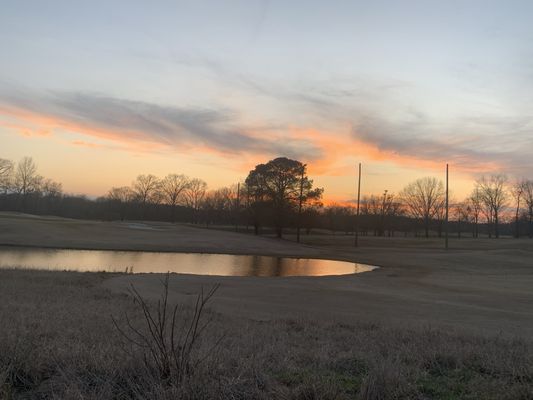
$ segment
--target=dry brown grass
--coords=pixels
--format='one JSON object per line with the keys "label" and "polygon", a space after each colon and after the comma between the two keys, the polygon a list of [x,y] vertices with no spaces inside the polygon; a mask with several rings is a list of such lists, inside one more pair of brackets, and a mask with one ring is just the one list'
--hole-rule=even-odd
{"label": "dry brown grass", "polygon": [[458,332],[447,332],[430,328],[412,329],[362,323],[351,325],[303,320],[282,320],[263,322],[227,317],[212,313],[213,323],[199,345],[208,350],[223,332],[225,340],[205,363],[195,369],[181,386],[166,384],[146,366],[141,353],[128,348],[112,324],[111,314],[120,320],[126,311],[134,323],[142,323],[142,314],[130,296],[111,293],[99,284],[111,274],[1,270],[0,275],[0,398],[106,399],[110,398],[197,399],[453,399],[533,399],[533,347],[531,341],[491,337],[481,337]]}

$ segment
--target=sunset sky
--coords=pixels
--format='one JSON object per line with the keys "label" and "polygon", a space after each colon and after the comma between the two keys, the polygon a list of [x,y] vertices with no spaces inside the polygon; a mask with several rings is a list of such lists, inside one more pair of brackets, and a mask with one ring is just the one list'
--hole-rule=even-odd
{"label": "sunset sky", "polygon": [[0,15],[0,157],[16,161],[27,154],[35,159],[41,174],[61,182],[65,192],[104,195],[110,187],[128,185],[141,172],[163,176],[171,172],[202,178],[213,188],[241,181],[256,164],[282,155],[308,163],[310,174],[324,189],[326,199],[345,200],[355,197],[355,164],[362,161],[364,170],[363,193],[398,192],[408,182],[425,175],[443,176],[446,161],[452,170],[452,189],[459,198],[471,190],[472,180],[481,174],[503,172],[514,178],[533,176],[533,1],[211,1],[45,1],[3,0]]}

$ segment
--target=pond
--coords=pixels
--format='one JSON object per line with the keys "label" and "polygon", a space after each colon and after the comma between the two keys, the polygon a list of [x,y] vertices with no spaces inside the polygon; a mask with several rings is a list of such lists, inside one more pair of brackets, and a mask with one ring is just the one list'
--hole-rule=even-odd
{"label": "pond", "polygon": [[358,263],[317,259],[291,258],[249,255],[204,254],[196,253],[173,253],[157,252],[49,249],[31,248],[0,247],[0,268],[20,268],[54,270],[92,271],[147,273],[165,273],[169,271],[177,273],[203,275],[276,277],[277,276],[318,276],[351,274],[371,271],[377,267]]}

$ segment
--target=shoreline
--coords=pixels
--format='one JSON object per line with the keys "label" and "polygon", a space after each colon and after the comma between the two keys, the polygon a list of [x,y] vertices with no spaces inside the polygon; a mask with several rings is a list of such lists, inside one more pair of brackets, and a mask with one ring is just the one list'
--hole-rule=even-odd
{"label": "shoreline", "polygon": [[[237,314],[249,318],[260,317],[269,320],[275,317],[297,318],[303,316],[316,320],[333,319],[344,324],[359,321],[389,321],[393,324],[429,324],[433,326],[464,328],[479,332],[508,333],[524,337],[533,335],[533,267],[533,243],[529,239],[496,241],[464,239],[452,243],[456,247],[445,252],[438,240],[362,237],[360,248],[353,248],[352,235],[304,235],[302,246],[294,242],[212,229],[203,229],[176,224],[168,224],[158,230],[129,229],[122,224],[76,220],[26,218],[2,214],[0,220],[0,242],[4,247],[117,251],[241,255],[253,255],[294,258],[325,259],[380,266],[370,274],[333,275],[316,277],[304,276],[270,279],[263,277],[177,274],[171,278],[175,299],[184,299],[191,290],[220,281],[224,282],[219,308],[223,314]],[[161,274],[123,274],[106,280],[105,285],[111,292],[124,293],[132,283],[150,299],[157,300],[160,292],[159,283]]]}
{"label": "shoreline", "polygon": [[[0,250],[3,248],[22,248],[50,250],[68,250],[91,251],[104,251],[150,253],[198,254],[225,255],[244,256],[258,256],[280,258],[305,259],[346,262],[360,264],[367,264],[345,257],[339,257],[333,254],[325,254],[321,256],[309,255],[295,255],[291,253],[284,255],[266,252],[254,252],[254,253],[235,251],[216,252],[191,249],[193,250],[151,249],[153,248],[142,249],[138,249],[115,247],[109,248],[73,246],[69,247],[58,245],[17,244],[5,243],[0,243]],[[384,268],[383,266],[371,265],[377,268]],[[308,246],[319,251],[320,248]],[[289,241],[287,243],[293,243]]]}

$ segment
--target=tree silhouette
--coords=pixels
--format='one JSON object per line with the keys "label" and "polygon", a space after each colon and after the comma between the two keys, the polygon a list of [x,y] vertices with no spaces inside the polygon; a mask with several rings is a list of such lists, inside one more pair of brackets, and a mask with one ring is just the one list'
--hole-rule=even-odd
{"label": "tree silhouette", "polygon": [[313,189],[313,181],[306,176],[306,165],[298,161],[284,157],[280,157],[270,161],[265,164],[258,164],[249,174],[245,182],[248,191],[252,199],[263,207],[268,207],[272,212],[273,221],[277,236],[282,237],[283,229],[287,224],[290,212],[301,211],[301,206],[311,201],[320,199],[324,190],[320,188]]}
{"label": "tree silhouette", "polygon": [[483,210],[483,206],[479,188],[475,187],[471,194],[467,200],[468,206],[470,213],[470,218],[474,226],[473,227],[472,235],[475,239],[479,237],[479,217]]}
{"label": "tree silhouette", "polygon": [[401,193],[402,199],[414,218],[419,218],[423,221],[426,239],[429,235],[429,229],[431,220],[439,214],[440,209],[444,204],[443,200],[445,195],[443,183],[435,178],[431,177],[425,177],[416,180],[405,187]]}
{"label": "tree silhouette", "polygon": [[184,193],[185,197],[185,201],[187,206],[192,209],[193,213],[193,223],[197,223],[198,213],[199,210],[206,193],[207,187],[206,182],[200,179],[195,178],[190,181]]}
{"label": "tree silhouette", "polygon": [[147,206],[152,203],[159,203],[161,196],[160,187],[161,189],[160,180],[155,176],[150,174],[148,175],[139,175],[136,180],[133,184],[133,191],[135,196],[135,200],[141,205],[142,213],[142,219],[146,218],[145,217]]}
{"label": "tree silhouette", "polygon": [[112,203],[117,205],[121,221],[123,221],[125,217],[125,213],[127,205],[133,200],[135,195],[129,187],[125,186],[123,187],[114,187],[108,192],[107,199],[111,201]]}
{"label": "tree silhouette", "polygon": [[161,192],[164,203],[168,204],[171,208],[171,221],[175,223],[175,214],[176,206],[181,203],[185,190],[187,189],[190,183],[189,178],[184,175],[180,174],[168,174],[161,182]]}
{"label": "tree silhouette", "polygon": [[15,172],[14,179],[14,183],[13,187],[16,193],[24,197],[31,193],[38,191],[42,180],[41,176],[37,174],[37,168],[32,158],[30,157],[24,157],[18,164]]}
{"label": "tree silhouette", "polygon": [[14,169],[14,163],[10,160],[0,158],[0,190],[7,194],[8,190],[11,188],[13,171]]}
{"label": "tree silhouette", "polygon": [[489,225],[494,224],[494,232],[497,239],[499,236],[499,221],[501,212],[507,204],[508,194],[506,189],[507,179],[505,175],[493,175],[489,177],[483,177],[476,182],[476,186],[479,191],[480,197],[485,207],[484,210]]}

